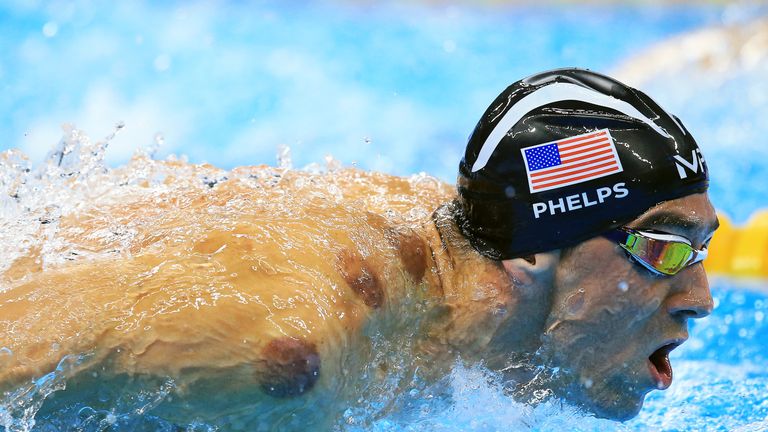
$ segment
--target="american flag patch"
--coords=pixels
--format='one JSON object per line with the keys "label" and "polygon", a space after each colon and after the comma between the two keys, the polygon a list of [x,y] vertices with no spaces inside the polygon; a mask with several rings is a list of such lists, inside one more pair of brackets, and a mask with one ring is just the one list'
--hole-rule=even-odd
{"label": "american flag patch", "polygon": [[525,163],[529,186],[531,193],[546,191],[584,182],[623,171],[612,137],[607,129],[521,149]]}

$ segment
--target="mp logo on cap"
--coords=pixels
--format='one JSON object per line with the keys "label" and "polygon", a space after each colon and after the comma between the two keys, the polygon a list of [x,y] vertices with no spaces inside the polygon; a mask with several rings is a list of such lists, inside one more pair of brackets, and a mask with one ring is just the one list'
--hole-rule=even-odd
{"label": "mp logo on cap", "polygon": [[681,179],[687,178],[688,174],[685,170],[690,170],[693,174],[697,174],[700,170],[704,170],[703,162],[703,157],[700,152],[698,148],[691,151],[692,162],[690,162],[681,156],[679,155],[674,155],[675,162],[678,173]]}

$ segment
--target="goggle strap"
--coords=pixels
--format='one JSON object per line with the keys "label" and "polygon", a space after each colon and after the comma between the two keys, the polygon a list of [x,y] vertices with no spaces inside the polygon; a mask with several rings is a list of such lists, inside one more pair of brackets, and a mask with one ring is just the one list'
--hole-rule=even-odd
{"label": "goggle strap", "polygon": [[708,249],[696,250],[694,248],[692,257],[689,261],[689,265],[694,264],[702,261],[707,258],[708,253]]}

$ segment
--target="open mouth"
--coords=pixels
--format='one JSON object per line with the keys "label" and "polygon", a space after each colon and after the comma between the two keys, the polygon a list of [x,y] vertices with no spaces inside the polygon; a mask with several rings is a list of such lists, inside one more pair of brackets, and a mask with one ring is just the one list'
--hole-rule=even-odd
{"label": "open mouth", "polygon": [[669,357],[669,353],[681,344],[683,341],[666,344],[659,348],[649,356],[649,368],[654,379],[655,379],[658,389],[663,390],[667,389],[671,385],[673,378],[673,372]]}

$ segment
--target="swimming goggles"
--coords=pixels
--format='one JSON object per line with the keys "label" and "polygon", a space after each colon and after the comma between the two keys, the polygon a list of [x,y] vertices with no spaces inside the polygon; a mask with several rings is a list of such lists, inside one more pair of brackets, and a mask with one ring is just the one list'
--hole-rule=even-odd
{"label": "swimming goggles", "polygon": [[642,265],[655,274],[674,275],[686,267],[702,261],[706,258],[708,252],[706,247],[701,250],[694,249],[689,240],[684,237],[672,234],[635,230],[625,227],[606,232],[604,236],[615,241],[632,257]]}

